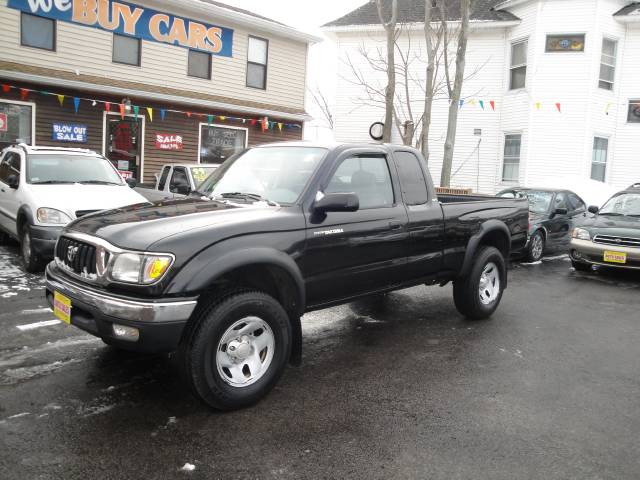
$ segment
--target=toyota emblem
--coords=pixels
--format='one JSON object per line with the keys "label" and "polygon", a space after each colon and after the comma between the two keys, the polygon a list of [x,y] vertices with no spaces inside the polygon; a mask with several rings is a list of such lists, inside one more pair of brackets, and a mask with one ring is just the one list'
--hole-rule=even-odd
{"label": "toyota emblem", "polygon": [[67,258],[69,262],[73,262],[77,254],[79,247],[75,246],[69,246],[67,250]]}

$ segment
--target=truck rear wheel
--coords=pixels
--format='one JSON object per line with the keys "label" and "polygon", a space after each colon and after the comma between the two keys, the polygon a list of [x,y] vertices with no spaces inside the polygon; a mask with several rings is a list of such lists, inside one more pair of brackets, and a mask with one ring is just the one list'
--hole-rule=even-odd
{"label": "truck rear wheel", "polygon": [[198,397],[210,406],[222,410],[231,410],[252,405],[265,396],[276,384],[283,372],[291,352],[291,328],[287,313],[275,299],[260,291],[242,291],[222,298],[203,309],[195,319],[195,323],[189,334],[184,337],[181,354],[186,379]]}
{"label": "truck rear wheel", "polygon": [[453,291],[455,304],[458,311],[469,319],[479,320],[487,318],[492,315],[500,303],[506,281],[506,267],[504,258],[501,252],[493,247],[481,247],[477,253],[468,276],[455,280]]}

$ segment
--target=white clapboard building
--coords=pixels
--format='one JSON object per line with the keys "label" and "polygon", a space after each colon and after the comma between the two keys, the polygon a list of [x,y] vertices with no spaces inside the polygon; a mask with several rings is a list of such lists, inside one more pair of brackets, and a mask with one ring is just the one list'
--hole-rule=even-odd
{"label": "white clapboard building", "polygon": [[[621,188],[640,180],[640,3],[631,3],[627,0],[476,0],[473,4],[464,83],[454,156],[452,186],[468,187],[480,192],[493,192],[511,185],[543,185],[562,177],[592,178]],[[384,32],[379,22],[375,2],[369,2],[351,13],[326,25],[325,30],[338,44],[340,55],[334,116],[336,140],[369,141],[369,125],[384,118],[382,105],[370,100],[357,76],[374,88],[382,88],[387,83],[384,72],[376,72],[362,54],[363,49],[373,56],[385,50]],[[398,52],[410,52],[412,76],[419,80],[425,76],[426,56],[423,28],[424,0],[398,0],[404,33],[400,36]],[[429,162],[437,183],[441,167],[448,106],[447,97],[441,94],[435,102],[430,140],[431,154]],[[420,115],[423,102],[417,81],[408,83],[414,116]],[[450,27],[455,31],[459,16],[459,0],[447,0]],[[394,141],[401,141],[394,127]],[[401,84],[399,96],[404,98],[404,88]],[[442,0],[432,0],[436,8]]]}

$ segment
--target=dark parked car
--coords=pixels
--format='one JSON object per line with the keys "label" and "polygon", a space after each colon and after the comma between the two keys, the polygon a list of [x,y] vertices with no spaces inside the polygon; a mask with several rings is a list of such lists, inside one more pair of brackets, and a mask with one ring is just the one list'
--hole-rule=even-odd
{"label": "dark parked car", "polygon": [[527,243],[521,253],[530,262],[539,261],[548,251],[567,251],[570,241],[571,230],[586,219],[587,209],[585,202],[576,194],[570,190],[552,189],[518,188],[505,189],[496,196],[509,198],[526,197],[529,201],[530,219]]}
{"label": "dark parked car", "polygon": [[304,312],[350,302],[355,298],[421,284],[442,285],[452,280],[455,306],[470,319],[487,318],[496,310],[507,283],[506,259],[512,249],[523,248],[527,233],[528,205],[524,199],[437,196],[424,160],[418,151],[403,146],[342,144],[329,147],[293,142],[252,148],[225,162],[188,198],[141,207],[120,209],[76,221],[65,229],[57,245],[56,258],[46,269],[47,298],[59,318],[97,336],[117,347],[150,352],[177,352],[192,389],[211,406],[223,409],[242,407],[257,401],[276,384],[288,361],[301,359],[301,317]]}
{"label": "dark parked car", "polygon": [[640,269],[640,183],[626,190],[618,193],[613,197],[600,209],[595,206],[589,207],[589,211],[596,215],[573,230],[571,244],[571,256],[573,265],[576,270],[587,271],[594,265],[603,265],[621,268]]}

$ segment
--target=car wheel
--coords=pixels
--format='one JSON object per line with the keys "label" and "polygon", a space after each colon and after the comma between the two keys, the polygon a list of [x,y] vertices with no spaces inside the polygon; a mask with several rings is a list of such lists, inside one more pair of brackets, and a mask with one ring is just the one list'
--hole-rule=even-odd
{"label": "car wheel", "polygon": [[45,262],[39,257],[33,248],[32,241],[31,229],[29,225],[25,225],[22,229],[21,235],[20,250],[21,255],[26,271],[30,273],[36,273],[42,270]]}
{"label": "car wheel", "polygon": [[263,292],[255,291],[243,291],[235,294],[230,294],[202,309],[194,318],[195,322],[183,339],[179,356],[182,362],[186,379],[197,396],[210,406],[222,410],[231,410],[252,405],[264,397],[276,384],[283,372],[291,353],[292,335],[288,315],[276,300]]}
{"label": "car wheel", "polygon": [[573,268],[577,271],[584,272],[591,272],[593,267],[589,264],[572,260],[572,264]]}
{"label": "car wheel", "polygon": [[453,288],[455,306],[460,313],[470,319],[478,320],[487,318],[492,315],[500,303],[506,281],[506,265],[502,253],[494,247],[481,247],[476,254],[473,264],[469,273],[465,278],[461,278],[454,281]]}
{"label": "car wheel", "polygon": [[9,239],[9,236],[3,232],[1,230],[0,232],[0,245],[4,245],[8,243]]}
{"label": "car wheel", "polygon": [[526,257],[527,261],[532,262],[536,262],[541,260],[543,256],[545,248],[545,239],[543,233],[539,230],[532,235],[530,239]]}

